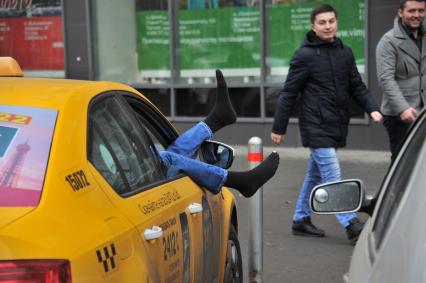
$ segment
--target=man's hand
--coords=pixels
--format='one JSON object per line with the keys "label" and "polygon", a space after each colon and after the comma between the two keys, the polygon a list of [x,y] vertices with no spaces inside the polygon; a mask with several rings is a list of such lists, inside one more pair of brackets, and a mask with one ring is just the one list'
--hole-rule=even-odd
{"label": "man's hand", "polygon": [[417,117],[418,113],[417,112],[414,108],[410,107],[400,113],[400,116],[401,120],[407,123],[411,123],[415,121]]}
{"label": "man's hand", "polygon": [[377,123],[381,121],[383,117],[382,117],[381,113],[377,111],[374,111],[370,113],[370,116],[373,121],[373,122]]}
{"label": "man's hand", "polygon": [[279,145],[283,140],[284,142],[284,139],[285,135],[275,134],[276,133],[271,133],[271,140],[272,140],[274,144]]}

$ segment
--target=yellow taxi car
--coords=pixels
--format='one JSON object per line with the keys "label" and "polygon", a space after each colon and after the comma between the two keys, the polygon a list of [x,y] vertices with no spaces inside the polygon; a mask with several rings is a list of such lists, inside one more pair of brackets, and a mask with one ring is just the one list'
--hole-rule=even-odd
{"label": "yellow taxi car", "polygon": [[[53,79],[23,78],[18,64],[11,57],[2,57],[0,61],[0,282],[58,282],[62,283],[77,282],[242,282],[241,254],[237,233],[237,212],[233,195],[225,187],[218,195],[213,195],[183,174],[168,180],[160,163],[157,150],[165,149],[179,134],[156,107],[135,89],[119,83]],[[222,148],[218,152],[227,150],[231,153],[231,147],[212,143],[207,148]]]}

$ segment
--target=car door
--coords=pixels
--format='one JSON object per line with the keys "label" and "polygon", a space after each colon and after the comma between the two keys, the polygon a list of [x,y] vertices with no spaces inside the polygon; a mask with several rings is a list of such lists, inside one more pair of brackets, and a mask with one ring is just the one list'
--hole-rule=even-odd
{"label": "car door", "polygon": [[426,206],[426,193],[424,184],[426,183],[426,115],[422,115],[412,130],[396,162],[390,169],[384,181],[375,212],[363,236],[359,241],[353,255],[349,274],[350,278],[349,282],[369,282],[373,283],[404,282],[426,282],[426,275],[424,271],[426,248],[424,237],[426,230],[424,223],[424,210]]}
{"label": "car door", "polygon": [[[191,264],[194,271],[193,282],[215,282],[219,281],[220,257],[221,246],[226,242],[222,237],[222,199],[221,194],[214,195],[207,190],[203,189],[196,185],[196,189],[191,191],[193,196],[193,204],[200,205],[202,209],[201,218],[192,213],[188,220],[190,231]],[[161,118],[157,111],[148,104],[133,95],[124,95],[126,100],[132,108],[141,124],[152,140],[157,150],[166,150],[167,146],[175,140],[176,134],[172,134],[169,124],[166,120]],[[169,181],[178,184],[182,178],[188,179],[182,174],[174,180]]]}
{"label": "car door", "polygon": [[[165,171],[160,161],[157,150],[160,145],[165,144],[173,140],[176,134],[162,116],[145,102],[145,108],[137,115],[135,108],[130,106],[123,93],[116,92],[102,95],[95,99],[91,105],[89,115],[89,158],[98,174],[96,175],[112,202],[135,226],[139,233],[142,243],[143,251],[135,251],[145,258],[150,272],[149,277],[153,282],[203,282],[202,274],[198,260],[199,252],[202,248],[203,238],[202,232],[204,215],[202,201],[205,191],[201,189],[190,179],[184,176],[167,181]],[[159,141],[153,143],[153,131],[159,136]],[[135,96],[126,94],[137,101],[141,100]],[[155,132],[163,127],[161,135]],[[157,113],[157,117],[152,117],[153,113]],[[147,117],[144,122],[142,116]]]}

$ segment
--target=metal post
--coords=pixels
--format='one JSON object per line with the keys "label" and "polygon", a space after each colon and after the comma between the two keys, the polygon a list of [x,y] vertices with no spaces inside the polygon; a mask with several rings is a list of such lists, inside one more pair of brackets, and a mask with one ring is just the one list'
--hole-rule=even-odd
{"label": "metal post", "polygon": [[[250,282],[254,283],[258,283],[262,282],[263,270],[263,188],[260,188],[254,196],[250,199],[249,220],[249,272]],[[251,169],[255,167],[263,161],[263,146],[262,139],[258,137],[251,137],[248,142],[248,160],[250,168]]]}

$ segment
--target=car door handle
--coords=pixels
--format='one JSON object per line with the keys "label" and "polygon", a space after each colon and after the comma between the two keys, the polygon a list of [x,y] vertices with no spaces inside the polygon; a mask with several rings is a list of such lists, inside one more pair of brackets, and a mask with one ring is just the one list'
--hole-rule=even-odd
{"label": "car door handle", "polygon": [[161,227],[157,226],[153,226],[152,228],[145,229],[144,234],[144,239],[148,241],[151,240],[157,239],[163,236],[163,231]]}
{"label": "car door handle", "polygon": [[193,203],[188,206],[188,209],[191,214],[195,214],[199,213],[203,211],[202,205],[198,203]]}

